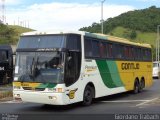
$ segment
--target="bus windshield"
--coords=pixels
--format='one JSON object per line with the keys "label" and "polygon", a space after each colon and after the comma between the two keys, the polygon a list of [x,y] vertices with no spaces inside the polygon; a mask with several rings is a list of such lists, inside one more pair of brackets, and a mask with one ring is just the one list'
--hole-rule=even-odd
{"label": "bus windshield", "polygon": [[42,35],[44,36],[40,35],[38,36],[22,36],[20,39],[18,46],[19,49],[21,49],[28,48],[26,49],[33,48],[64,48],[65,46],[66,35]]}
{"label": "bus windshield", "polygon": [[62,83],[63,81],[63,77],[62,73],[63,69],[62,59],[62,54],[59,52],[17,52],[17,58],[16,65],[15,74],[18,78],[18,81],[25,82],[33,82],[50,83]]}

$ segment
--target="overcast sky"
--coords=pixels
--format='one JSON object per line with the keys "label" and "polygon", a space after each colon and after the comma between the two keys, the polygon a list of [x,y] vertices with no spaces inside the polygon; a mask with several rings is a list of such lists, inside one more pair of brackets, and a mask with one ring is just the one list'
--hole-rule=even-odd
{"label": "overcast sky", "polygon": [[[28,26],[28,20],[29,22],[29,27],[36,30],[77,30],[82,27],[91,25],[94,22],[100,22],[101,16],[101,0],[6,0],[6,19],[7,23],[12,24],[22,24],[22,20],[24,24],[26,20],[26,26]],[[160,0],[106,0],[104,3],[104,21],[108,18],[117,16],[121,14],[122,13],[132,10],[139,9],[143,9],[154,5],[158,7],[160,7]]]}

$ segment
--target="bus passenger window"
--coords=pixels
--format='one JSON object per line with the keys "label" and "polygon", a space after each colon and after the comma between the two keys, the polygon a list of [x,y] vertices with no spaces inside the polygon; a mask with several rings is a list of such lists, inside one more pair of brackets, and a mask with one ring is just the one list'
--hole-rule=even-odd
{"label": "bus passenger window", "polygon": [[129,57],[129,48],[127,47],[125,47],[125,58],[128,59]]}
{"label": "bus passenger window", "polygon": [[102,58],[106,58],[107,56],[107,51],[105,43],[101,43],[100,46],[100,54]]}
{"label": "bus passenger window", "polygon": [[94,40],[92,42],[92,51],[93,57],[99,57],[100,56],[100,52],[99,49],[100,51],[99,46],[99,42]]}
{"label": "bus passenger window", "polygon": [[84,43],[85,45],[85,57],[92,57],[92,47],[91,40],[89,39],[85,39]]}
{"label": "bus passenger window", "polygon": [[107,50],[107,56],[108,58],[112,58],[113,57],[112,48],[113,47],[112,44],[106,44]]}

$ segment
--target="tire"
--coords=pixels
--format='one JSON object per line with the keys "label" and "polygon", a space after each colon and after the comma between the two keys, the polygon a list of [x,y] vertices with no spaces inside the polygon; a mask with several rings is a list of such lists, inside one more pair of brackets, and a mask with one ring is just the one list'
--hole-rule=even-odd
{"label": "tire", "polygon": [[139,92],[143,92],[142,91],[145,86],[144,80],[141,80],[139,88]]}
{"label": "tire", "polygon": [[140,87],[138,80],[136,80],[134,84],[134,88],[133,93],[135,94],[139,93]]}
{"label": "tire", "polygon": [[87,85],[84,91],[83,98],[83,103],[81,103],[85,106],[87,106],[91,105],[91,104],[93,100],[94,95],[94,91],[93,88],[88,85]]}

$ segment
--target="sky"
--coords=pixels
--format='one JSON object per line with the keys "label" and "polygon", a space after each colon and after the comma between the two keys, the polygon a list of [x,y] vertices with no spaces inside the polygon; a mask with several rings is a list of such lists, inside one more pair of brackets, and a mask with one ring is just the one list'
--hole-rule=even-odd
{"label": "sky", "polygon": [[[101,1],[103,0],[5,0],[6,16],[6,22],[11,25],[19,25],[29,27],[36,30],[77,30],[80,28],[91,25],[95,22],[100,24],[101,14]],[[154,5],[157,7],[160,7],[160,0],[105,0],[104,4],[103,5],[104,10],[103,15],[103,19],[106,20],[110,18],[114,17],[126,12],[135,10],[140,9],[144,9]],[[0,10],[0,16],[2,13],[0,8]]]}

